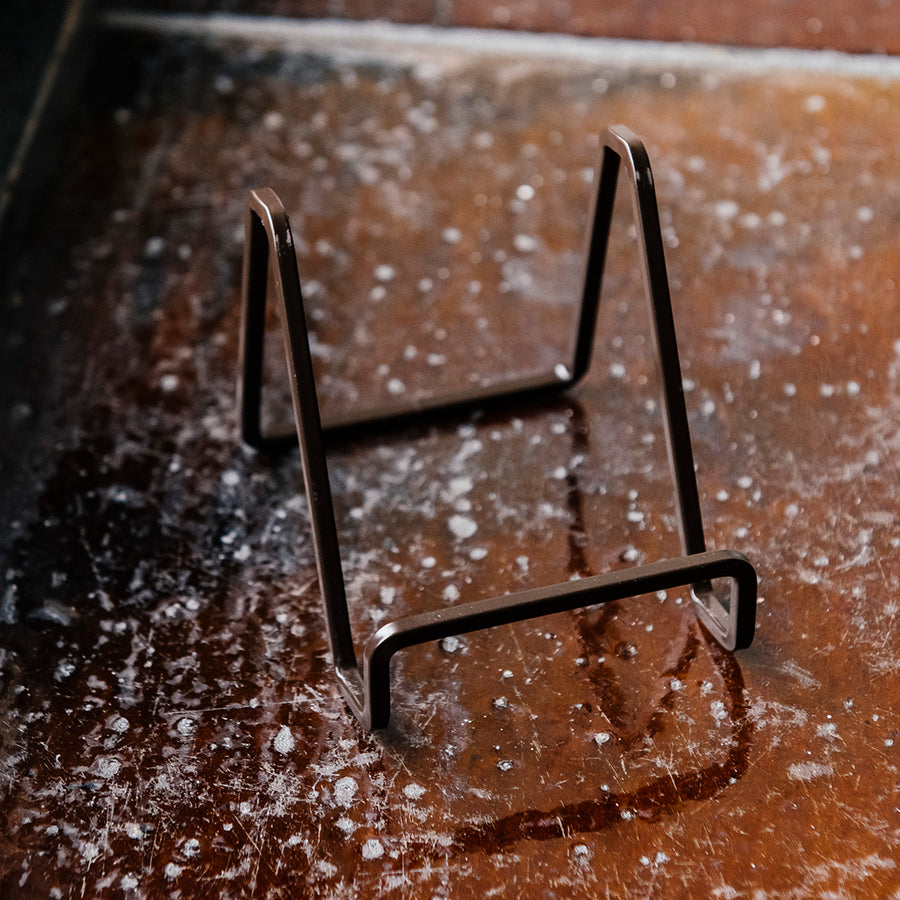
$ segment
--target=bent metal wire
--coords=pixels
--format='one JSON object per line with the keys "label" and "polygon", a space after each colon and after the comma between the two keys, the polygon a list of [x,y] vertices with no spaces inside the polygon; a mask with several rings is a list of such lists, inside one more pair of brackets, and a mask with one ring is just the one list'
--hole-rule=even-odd
{"label": "bent metal wire", "polygon": [[[367,730],[386,727],[390,717],[390,661],[396,652],[413,645],[545,615],[691,584],[698,618],[726,650],[749,647],[754,635],[757,579],[752,563],[735,550],[706,550],[653,178],[644,144],[624,126],[605,130],[589,233],[583,293],[573,358],[550,373],[379,408],[321,423],[296,256],[289,222],[281,201],[270,188],[250,192],[248,199],[238,400],[243,441],[266,452],[283,449],[293,444],[293,434],[263,435],[261,423],[265,309],[270,271],[281,316],[294,413],[330,646],[339,687],[353,713]],[[683,557],[403,617],[380,627],[368,640],[358,661],[349,617],[322,431],[349,432],[360,427],[415,420],[429,414],[467,411],[518,397],[561,391],[574,386],[587,372],[590,362],[614,200],[621,162],[630,181],[643,270],[661,364],[668,452],[674,482]],[[715,579],[728,580],[729,593],[723,597],[712,584]]]}

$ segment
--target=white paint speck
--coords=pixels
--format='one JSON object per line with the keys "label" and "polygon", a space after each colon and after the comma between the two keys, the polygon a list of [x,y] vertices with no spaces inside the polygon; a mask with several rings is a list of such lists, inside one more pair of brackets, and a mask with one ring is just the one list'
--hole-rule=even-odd
{"label": "white paint speck", "polygon": [[179,379],[177,375],[169,373],[162,376],[159,382],[161,390],[166,393],[170,393],[176,390],[179,384]]}
{"label": "white paint speck", "polygon": [[57,666],[54,675],[55,680],[60,681],[70,677],[74,672],[76,668],[75,663],[70,660],[61,660]]}
{"label": "white paint speck", "polygon": [[342,778],[337,781],[334,787],[334,800],[341,806],[348,807],[351,803],[358,790],[357,782],[352,778],[348,776]]}
{"label": "white paint speck", "polygon": [[726,719],[728,714],[723,701],[714,701],[710,707],[710,713],[718,722]]}
{"label": "white paint speck", "polygon": [[183,736],[189,736],[195,733],[197,729],[197,724],[193,719],[186,717],[179,719],[176,725],[176,730]]}
{"label": "white paint speck", "polygon": [[665,72],[660,75],[659,82],[660,86],[666,89],[673,89],[677,83],[677,79],[674,73],[670,72]]}
{"label": "white paint speck", "polygon": [[794,781],[809,781],[821,777],[833,774],[833,769],[831,765],[807,761],[808,762],[796,763],[791,765],[788,770],[788,777]]}
{"label": "white paint speck", "polygon": [[467,438],[462,444],[454,457],[453,462],[459,464],[465,461],[473,455],[483,450],[483,444],[478,438]]}
{"label": "white paint speck", "polygon": [[594,734],[593,740],[599,747],[607,743],[611,740],[611,735],[606,732],[599,732]]}
{"label": "white paint speck", "polygon": [[245,562],[249,559],[252,553],[250,546],[247,544],[242,544],[238,550],[234,552],[233,557],[236,561]]}
{"label": "white paint speck", "polygon": [[234,91],[234,82],[232,78],[225,74],[221,74],[216,76],[214,83],[215,90],[221,94],[228,94]]}
{"label": "white paint speck", "polygon": [[471,477],[467,475],[453,477],[449,482],[446,493],[448,500],[453,500],[472,490],[473,486],[473,481]]}
{"label": "white paint speck", "polygon": [[500,760],[497,764],[497,768],[501,771],[506,772],[512,769],[514,765],[513,761],[506,759]]}
{"label": "white paint speck", "polygon": [[517,251],[521,253],[532,253],[537,249],[538,243],[536,239],[532,236],[523,234],[517,234],[514,238],[514,246]]}
{"label": "white paint speck", "polygon": [[165,875],[168,879],[174,879],[178,877],[184,869],[182,867],[170,862],[166,866],[164,871]]}
{"label": "white paint speck", "polygon": [[403,791],[404,795],[408,798],[415,801],[421,798],[426,792],[426,788],[416,783],[411,783],[404,786]]}
{"label": "white paint speck", "polygon": [[422,559],[421,564],[423,568],[430,569],[435,567],[437,563],[436,557],[431,556],[427,556]]}
{"label": "white paint speck", "polygon": [[82,856],[88,864],[92,863],[100,856],[100,849],[96,844],[89,842],[84,842],[79,845],[79,850]]}
{"label": "white paint speck", "polygon": [[827,722],[817,726],[817,734],[818,736],[826,739],[833,740],[837,738],[837,727],[835,723],[831,722]]}
{"label": "white paint speck", "polygon": [[470,517],[456,514],[448,520],[448,525],[450,530],[457,539],[466,539],[471,537],[478,531],[478,524]]}
{"label": "white paint speck", "polygon": [[459,588],[453,584],[449,584],[444,588],[443,595],[443,599],[449,602],[454,602],[459,599],[460,595]]}
{"label": "white paint speck", "polygon": [[405,393],[406,387],[403,381],[397,378],[390,378],[386,385],[388,392],[396,396]]}
{"label": "white paint speck", "polygon": [[487,548],[475,548],[470,551],[469,556],[473,561],[479,561],[485,558],[488,554]]}
{"label": "white paint speck", "polygon": [[96,763],[96,770],[99,776],[103,778],[109,778],[115,776],[119,771],[121,767],[121,761],[115,757],[100,757]]}
{"label": "white paint speck", "polygon": [[462,645],[458,637],[454,636],[445,637],[441,642],[441,647],[445,652],[452,653],[459,651]]}
{"label": "white paint speck", "polygon": [[453,227],[448,227],[443,230],[442,236],[444,241],[448,243],[455,244],[459,243],[462,237],[460,229]]}
{"label": "white paint speck", "polygon": [[226,470],[221,477],[222,482],[227,486],[232,487],[237,486],[240,482],[240,474],[234,470]]}
{"label": "white paint speck", "polygon": [[858,221],[865,224],[871,222],[874,218],[874,212],[869,206],[860,206],[857,211],[857,217]]}
{"label": "white paint speck", "polygon": [[394,267],[386,264],[382,264],[375,267],[374,271],[374,275],[377,280],[384,282],[390,281],[395,277],[396,273]]}
{"label": "white paint speck", "polygon": [[120,883],[122,889],[127,891],[135,889],[139,883],[138,879],[130,873],[123,876]]}
{"label": "white paint speck", "polygon": [[288,754],[295,748],[295,740],[290,730],[286,725],[282,725],[278,733],[273,741],[273,746],[276,751],[281,754]]}
{"label": "white paint speck", "polygon": [[382,845],[378,840],[373,838],[366,841],[362,847],[362,857],[366,860],[372,860],[380,858],[384,853],[384,849]]}
{"label": "white paint speck", "polygon": [[717,217],[726,221],[734,218],[739,213],[739,206],[734,200],[724,200],[717,202],[714,206],[714,211]]}
{"label": "white paint speck", "polygon": [[533,199],[535,195],[534,188],[528,184],[521,184],[516,191],[516,196],[519,200],[526,201]]}
{"label": "white paint speck", "polygon": [[266,130],[272,131],[276,131],[280,129],[284,126],[285,122],[284,116],[281,112],[273,110],[266,113],[263,119],[263,124]]}
{"label": "white paint speck", "polygon": [[824,97],[818,94],[814,94],[805,98],[803,106],[806,112],[811,113],[815,113],[822,112],[826,106],[826,102]]}

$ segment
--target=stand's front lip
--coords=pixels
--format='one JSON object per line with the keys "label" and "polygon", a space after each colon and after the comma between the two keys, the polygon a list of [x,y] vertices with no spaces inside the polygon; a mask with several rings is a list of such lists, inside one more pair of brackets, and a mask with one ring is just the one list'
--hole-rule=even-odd
{"label": "stand's front lip", "polygon": [[[381,627],[366,643],[361,667],[334,666],[338,682],[350,709],[367,730],[386,727],[390,717],[390,663],[396,652],[415,645],[547,615],[671,589],[690,584],[699,619],[727,651],[749,646],[755,625],[757,579],[753,567],[744,555],[736,551],[719,550],[706,552],[500,596],[400,618]],[[728,612],[716,602],[710,583],[712,579],[727,579],[731,582],[731,602]]]}

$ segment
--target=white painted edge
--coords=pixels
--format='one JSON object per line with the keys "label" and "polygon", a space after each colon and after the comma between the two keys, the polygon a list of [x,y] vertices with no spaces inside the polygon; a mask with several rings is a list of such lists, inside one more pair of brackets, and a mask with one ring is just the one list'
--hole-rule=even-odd
{"label": "white painted edge", "polygon": [[900,80],[900,57],[843,53],[830,50],[744,48],[692,43],[673,43],[492,30],[396,24],[379,21],[307,20],[222,14],[151,14],[112,9],[101,18],[106,28],[176,36],[238,40],[249,43],[273,45],[285,49],[333,54],[360,60],[438,62],[434,55],[451,53],[472,58],[506,58],[522,62],[538,60],[577,63],[605,67],[628,67],[645,70],[696,70],[724,75],[787,71]]}

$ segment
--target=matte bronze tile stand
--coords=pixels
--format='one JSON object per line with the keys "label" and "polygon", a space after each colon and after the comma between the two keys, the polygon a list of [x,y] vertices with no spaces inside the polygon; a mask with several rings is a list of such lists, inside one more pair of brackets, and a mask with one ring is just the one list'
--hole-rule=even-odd
{"label": "matte bronze tile stand", "polygon": [[[691,584],[698,617],[728,651],[748,647],[754,635],[757,579],[753,565],[738,551],[706,551],[656,199],[649,159],[641,141],[626,128],[618,126],[605,131],[589,240],[583,296],[573,359],[550,373],[386,407],[325,423],[324,430],[333,431],[421,418],[424,414],[480,408],[516,396],[559,391],[575,385],[586,373],[590,364],[601,285],[620,164],[624,162],[630,180],[647,294],[652,308],[662,372],[668,451],[675,485],[683,557],[400,618],[378,629],[365,644],[361,666],[357,659],[349,617],[300,282],[290,226],[282,203],[270,188],[249,194],[244,268],[239,403],[243,440],[254,447],[273,451],[291,445],[294,435],[264,436],[260,427],[266,295],[270,272],[280,306],[296,427],[311,518],[316,560],[336,674],[347,703],[366,729],[386,727],[390,716],[390,660],[396,652],[412,645],[553,613]],[[723,597],[713,586],[713,579],[727,579],[729,589]]]}

